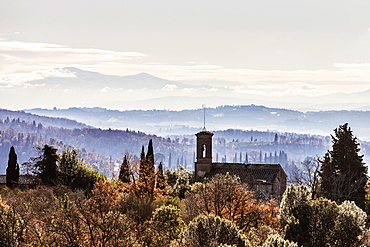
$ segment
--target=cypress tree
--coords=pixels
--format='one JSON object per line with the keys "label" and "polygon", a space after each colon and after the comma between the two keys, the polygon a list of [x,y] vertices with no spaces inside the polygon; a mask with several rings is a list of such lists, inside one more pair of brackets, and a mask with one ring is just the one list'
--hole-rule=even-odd
{"label": "cypress tree", "polygon": [[[147,174],[147,176],[155,178],[155,167],[154,156],[154,152],[153,148],[152,139],[150,139],[148,145],[148,150],[146,156]],[[154,183],[154,178],[152,182]]]}
{"label": "cypress tree", "polygon": [[141,157],[140,161],[139,180],[139,185],[141,192],[148,195],[149,195],[152,199],[154,190],[155,182],[155,178],[154,157],[154,153],[153,149],[152,140],[150,139],[148,146],[148,151],[146,155],[145,155],[144,151],[144,147],[142,147]]}
{"label": "cypress tree", "polygon": [[153,193],[155,184],[155,171],[154,156],[154,152],[153,148],[152,139],[150,139],[148,145],[148,149],[146,157],[147,167],[147,172],[148,182],[149,186],[148,187],[150,191],[150,193]]}
{"label": "cypress tree", "polygon": [[144,145],[142,145],[142,150],[140,156],[140,162],[144,161],[145,160],[145,156]]}
{"label": "cypress tree", "polygon": [[164,188],[165,190],[165,178],[163,172],[163,166],[161,161],[158,166],[158,169],[156,179],[157,177],[156,187],[163,190]]}
{"label": "cypress tree", "polygon": [[140,156],[140,161],[139,174],[139,178],[143,178],[141,177],[145,176],[146,166],[146,160],[145,156],[144,145],[142,145],[142,150]]}
{"label": "cypress tree", "polygon": [[154,152],[153,148],[152,139],[149,140],[147,155],[146,154],[146,159],[148,163],[149,172],[153,174],[154,174],[155,169],[154,166]]}
{"label": "cypress tree", "polygon": [[130,181],[130,180],[129,163],[127,159],[127,155],[125,155],[124,158],[123,162],[120,169],[119,176],[119,180],[125,183],[129,183]]}
{"label": "cypress tree", "polygon": [[321,177],[321,193],[328,198],[335,201],[339,204],[346,200],[354,201],[358,206],[364,209],[365,203],[365,197],[366,193],[365,188],[367,181],[367,169],[364,165],[363,160],[363,155],[359,155],[360,147],[356,137],[353,137],[352,131],[347,123],[334,130],[335,135],[331,135],[333,144],[332,151],[327,152],[322,163],[320,175]]}
{"label": "cypress tree", "polygon": [[13,146],[10,149],[8,162],[8,166],[6,172],[6,185],[10,188],[12,189],[13,188],[18,184],[19,180],[19,166],[17,162],[17,155]]}

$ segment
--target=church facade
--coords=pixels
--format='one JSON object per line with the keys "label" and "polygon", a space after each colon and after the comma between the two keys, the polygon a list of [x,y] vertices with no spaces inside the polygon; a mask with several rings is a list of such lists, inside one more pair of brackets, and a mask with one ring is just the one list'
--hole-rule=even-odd
{"label": "church facade", "polygon": [[233,163],[212,163],[212,141],[213,133],[205,130],[204,130],[196,134],[196,151],[195,174],[195,180],[199,182],[205,179],[211,178],[217,174],[225,174],[235,175],[239,177],[242,183],[245,183],[249,185],[251,189],[257,192],[261,195],[266,196],[273,197],[280,200],[286,188],[287,176],[280,164],[255,164]]}

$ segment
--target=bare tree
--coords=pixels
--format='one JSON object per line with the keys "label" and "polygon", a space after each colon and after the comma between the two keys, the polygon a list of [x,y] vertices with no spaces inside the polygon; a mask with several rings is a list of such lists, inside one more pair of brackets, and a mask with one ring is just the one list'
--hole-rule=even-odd
{"label": "bare tree", "polygon": [[318,158],[309,157],[305,157],[307,158],[302,162],[300,168],[295,165],[294,165],[291,177],[291,182],[298,185],[306,185],[310,190],[312,194],[312,198],[313,200],[316,196],[317,190],[318,190],[319,180],[320,162],[319,164]]}
{"label": "bare tree", "polygon": [[249,163],[260,163],[260,152],[259,152],[255,150],[254,150],[250,152],[248,152],[248,155]]}

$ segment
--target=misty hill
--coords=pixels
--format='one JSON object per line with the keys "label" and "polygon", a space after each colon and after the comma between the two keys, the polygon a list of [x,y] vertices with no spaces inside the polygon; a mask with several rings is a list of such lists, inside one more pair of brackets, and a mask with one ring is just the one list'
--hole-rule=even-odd
{"label": "misty hill", "polygon": [[[253,105],[231,106],[226,105],[213,108],[206,108],[206,125],[208,129],[215,130],[236,129],[285,132],[290,132],[315,135],[321,135],[326,136],[331,134],[333,129],[344,123],[348,123],[358,138],[364,140],[370,140],[370,111],[315,111],[303,112],[294,110],[275,108]],[[129,110],[125,111],[111,110],[103,108],[70,108],[68,109],[55,109],[51,110],[41,109],[36,109],[24,110],[28,112],[41,115],[57,117],[65,117],[79,121],[95,127],[121,129],[136,129],[147,133],[151,133],[163,136],[169,135],[188,134],[192,135],[203,127],[203,109],[184,110],[180,111],[160,110]]]}
{"label": "misty hill", "polygon": [[38,123],[42,123],[43,126],[48,126],[62,128],[67,128],[71,129],[78,128],[93,128],[83,123],[78,122],[75,120],[68,119],[64,117],[55,117],[41,116],[29,113],[27,113],[23,111],[14,111],[2,109],[0,109],[0,119],[4,121],[11,121],[18,122],[21,120],[25,122],[34,122],[34,124]]}
{"label": "misty hill", "polygon": [[[196,130],[190,135],[179,135],[166,138],[154,135],[148,135],[143,132],[130,129],[123,130],[90,128],[73,128],[77,126],[84,127],[72,121],[75,125],[71,125],[66,119],[45,117],[13,111],[3,111],[3,117],[0,121],[1,136],[0,141],[0,172],[5,172],[8,153],[11,146],[15,146],[19,164],[28,161],[30,157],[34,157],[38,155],[34,148],[47,144],[52,145],[61,150],[67,147],[74,147],[80,149],[80,156],[95,167],[109,175],[114,167],[118,166],[126,152],[139,156],[142,145],[146,146],[150,138],[153,140],[157,161],[162,161],[166,169],[173,169],[181,165],[193,170],[194,159],[195,133],[200,129]],[[256,154],[260,153],[272,160],[278,160],[276,154],[283,158],[286,166],[295,161],[302,160],[307,156],[322,155],[328,147],[327,137],[320,137],[290,133],[280,133],[268,131],[260,131],[226,130],[224,131],[215,131],[214,142],[214,159],[219,162],[223,159],[230,161],[236,161],[236,156],[244,156],[249,153],[251,161],[257,162]],[[102,109],[94,108],[95,114],[101,114]],[[68,123],[60,129],[54,125]],[[278,142],[273,141],[278,134]],[[81,114],[79,109],[75,110]]]}
{"label": "misty hill", "polygon": [[[39,155],[36,148],[41,147],[45,144],[52,145],[61,151],[66,148],[77,148],[81,157],[96,168],[110,176],[115,166],[122,162],[122,158],[126,152],[136,155],[140,153],[142,145],[146,145],[151,138],[156,144],[156,152],[159,153],[172,149],[175,153],[180,148],[182,153],[184,149],[179,143],[172,143],[171,140],[153,135],[148,135],[142,132],[136,131],[104,130],[93,128],[65,128],[71,125],[69,122],[61,128],[52,126],[64,119],[37,116],[21,112],[9,111],[2,120],[0,117],[0,173],[4,174],[7,164],[8,154],[11,146],[14,146],[18,156],[18,163],[21,164],[28,161],[32,157],[36,157]],[[21,118],[26,117],[27,121]],[[42,122],[35,122],[36,119]],[[79,127],[86,127],[84,124]],[[56,123],[52,123],[54,119]]]}
{"label": "misty hill", "polygon": [[[124,130],[91,128],[63,128],[52,127],[54,120],[61,124],[67,120],[64,119],[38,116],[14,111],[5,111],[15,118],[4,115],[0,122],[1,137],[0,142],[0,172],[5,172],[10,145],[15,147],[19,158],[18,162],[22,163],[38,154],[33,147],[40,147],[44,144],[52,145],[61,150],[67,147],[73,147],[78,149],[82,157],[96,168],[110,176],[115,169],[117,173],[117,168],[122,161],[123,155],[128,152],[139,158],[142,145],[146,146],[149,139],[153,139],[157,162],[163,162],[165,169],[176,169],[180,164],[189,169],[193,169],[195,154],[195,134],[201,129],[184,127],[182,132],[192,132],[188,134],[179,134],[163,137],[134,130],[128,127]],[[255,163],[274,163],[279,162],[289,174],[294,165],[299,165],[307,156],[314,157],[322,157],[327,150],[331,148],[331,140],[329,136],[325,136],[285,132],[232,129],[214,131],[214,151],[213,155],[214,161],[244,162],[247,154],[249,158],[248,162]],[[111,111],[100,108],[88,109],[89,114],[113,117],[123,112]],[[166,120],[166,111],[147,111],[143,119],[137,120],[137,124],[145,118],[150,118]],[[253,115],[238,116],[237,111],[230,107],[220,107],[226,112],[230,111],[228,118],[239,121],[253,117]],[[370,143],[361,141],[361,153],[365,154],[365,162],[369,162],[370,148]],[[187,117],[196,121],[201,117],[188,110],[186,116],[182,116],[178,111],[177,121],[186,121]],[[282,110],[279,114],[284,118],[288,118],[300,112],[286,110]],[[80,115],[87,109],[75,108],[70,112]],[[260,110],[267,109],[263,107],[249,106]],[[257,117],[263,117],[263,110],[259,115],[255,113]],[[143,112],[130,112],[135,115]],[[51,122],[48,126],[43,120]],[[198,110],[199,115],[202,115],[202,110]],[[32,117],[41,121],[36,122]],[[30,120],[25,121],[22,116]],[[273,112],[273,116],[278,114]]]}

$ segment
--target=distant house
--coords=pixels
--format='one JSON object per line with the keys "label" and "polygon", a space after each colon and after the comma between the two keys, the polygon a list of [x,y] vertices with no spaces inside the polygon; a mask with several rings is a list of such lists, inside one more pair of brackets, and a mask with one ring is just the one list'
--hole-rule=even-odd
{"label": "distant house", "polygon": [[212,163],[212,141],[213,133],[204,130],[196,134],[197,140],[196,155],[197,159],[195,163],[195,179],[199,182],[206,178],[211,178],[217,174],[225,174],[235,175],[239,177],[242,183],[247,183],[251,188],[253,190],[264,196],[271,196],[279,200],[280,200],[286,188],[286,184],[287,176],[280,164],[254,164],[232,163]]}

